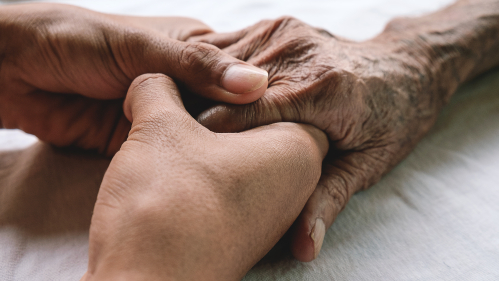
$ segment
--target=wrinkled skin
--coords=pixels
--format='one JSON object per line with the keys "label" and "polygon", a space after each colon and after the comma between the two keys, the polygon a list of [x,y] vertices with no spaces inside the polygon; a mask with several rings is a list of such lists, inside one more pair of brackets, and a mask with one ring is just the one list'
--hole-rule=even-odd
{"label": "wrinkled skin", "polygon": [[[327,212],[319,215],[326,221],[341,211],[351,194],[372,184],[409,152],[434,121],[437,114],[436,106],[427,104],[413,104],[407,90],[396,85],[412,85],[420,88],[414,73],[407,73],[402,65],[387,64],[382,60],[383,50],[374,46],[361,46],[332,36],[292,18],[283,18],[276,21],[261,22],[246,32],[242,38],[234,39],[234,43],[223,50],[230,54],[264,68],[269,72],[269,89],[261,99],[247,107],[218,106],[204,113],[198,120],[212,130],[225,132],[241,131],[264,124],[282,121],[292,121],[313,124],[327,133],[331,143],[331,151],[323,172],[323,178],[314,196],[329,196]],[[311,253],[305,253],[304,259],[294,251],[298,259],[310,260]],[[313,224],[302,226],[312,233]],[[418,107],[424,108],[424,112],[418,112]],[[224,46],[216,40],[215,45]],[[420,130],[410,130],[412,126]]]}
{"label": "wrinkled skin", "polygon": [[132,123],[130,135],[110,164],[100,188],[91,223],[88,272],[81,280],[240,280],[253,265],[264,256],[296,219],[319,180],[322,160],[328,149],[327,139],[323,132],[309,125],[290,123],[279,123],[233,134],[213,133],[199,124],[185,111],[176,85],[167,77],[158,73],[139,76],[130,87],[124,106],[126,116]]}
{"label": "wrinkled skin", "polygon": [[[235,65],[249,65],[227,55],[209,44],[182,42],[191,36],[212,33],[211,29],[199,21],[185,18],[148,18],[107,15],[68,5],[48,4],[3,5],[0,11],[0,31],[2,38],[0,45],[0,128],[18,128],[35,135],[42,140],[60,146],[72,145],[110,155],[114,154],[126,138],[131,125],[123,116],[122,103],[129,85],[135,77],[145,73],[165,73],[184,84],[193,92],[215,100],[233,103],[246,103],[259,99],[266,87],[266,83],[259,89],[248,91],[247,85],[240,85],[224,76],[225,71]],[[225,86],[231,81],[230,90]]]}
{"label": "wrinkled skin", "polygon": [[371,186],[408,154],[434,123],[439,112],[460,83],[490,68],[499,64],[497,34],[499,30],[498,1],[462,1],[452,6],[429,16],[413,19],[399,19],[392,21],[378,37],[362,43],[353,42],[334,36],[323,30],[314,28],[296,19],[287,17],[271,21],[264,21],[238,32],[227,34],[210,34],[190,39],[215,45],[237,58],[269,71],[269,88],[261,99],[249,105],[218,105],[201,114],[199,121],[215,132],[235,132],[275,122],[299,122],[311,124],[327,133],[330,143],[330,152],[324,164],[322,177],[316,190],[309,200],[296,224],[292,249],[295,257],[303,262],[317,258],[325,232],[353,194]]}

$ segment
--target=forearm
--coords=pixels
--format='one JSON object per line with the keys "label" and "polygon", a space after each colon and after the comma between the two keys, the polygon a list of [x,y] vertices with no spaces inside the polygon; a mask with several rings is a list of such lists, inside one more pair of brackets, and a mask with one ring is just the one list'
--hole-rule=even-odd
{"label": "forearm", "polygon": [[420,71],[419,76],[421,83],[432,90],[434,97],[438,98],[440,106],[444,105],[455,91],[459,85],[490,69],[499,65],[499,0],[470,0],[468,1],[459,1],[444,9],[429,15],[417,18],[407,18],[397,19],[389,23],[384,32],[372,41],[386,44],[388,42],[393,43],[394,47],[391,53],[409,57],[406,61],[412,62],[411,66]]}

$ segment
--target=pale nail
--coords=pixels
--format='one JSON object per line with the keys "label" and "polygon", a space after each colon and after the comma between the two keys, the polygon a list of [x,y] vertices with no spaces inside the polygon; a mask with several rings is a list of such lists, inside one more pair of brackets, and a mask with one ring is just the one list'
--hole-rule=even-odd
{"label": "pale nail", "polygon": [[324,222],[321,218],[317,218],[314,226],[312,230],[310,235],[312,239],[314,242],[314,259],[316,259],[320,252],[323,242],[325,236],[325,232],[326,230]]}
{"label": "pale nail", "polygon": [[225,72],[222,78],[221,85],[228,91],[234,94],[242,94],[254,91],[260,88],[267,82],[268,78],[268,74],[265,70],[249,65],[239,64],[235,64],[228,68]]}

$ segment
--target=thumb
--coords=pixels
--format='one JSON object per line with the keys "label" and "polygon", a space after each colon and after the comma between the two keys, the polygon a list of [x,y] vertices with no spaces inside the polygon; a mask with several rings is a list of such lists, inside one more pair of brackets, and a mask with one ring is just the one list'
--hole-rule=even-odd
{"label": "thumb", "polygon": [[145,73],[162,73],[185,85],[192,91],[197,94],[213,100],[236,104],[243,104],[255,101],[265,93],[268,83],[268,72],[233,57],[214,46],[199,42],[182,42],[167,37],[160,33],[152,33],[147,35],[141,34],[136,38],[132,37],[132,50],[126,51],[128,61],[132,62],[130,77],[135,77]]}
{"label": "thumb", "polygon": [[162,74],[145,74],[136,78],[131,85],[129,89],[123,106],[125,115],[132,125],[130,136],[141,131],[147,139],[154,138],[168,139],[174,141],[180,136],[185,136],[185,133],[191,132],[196,130],[199,132],[207,130],[200,125],[188,114],[183,105],[178,89],[172,79]]}
{"label": "thumb", "polygon": [[345,207],[352,195],[356,192],[367,188],[379,180],[382,174],[381,167],[385,167],[385,163],[380,163],[376,161],[377,157],[370,156],[377,151],[357,151],[346,154],[337,159],[328,161],[327,157],[324,163],[321,178],[316,188],[310,197],[302,212],[296,222],[294,228],[291,249],[295,258],[301,261],[306,262],[314,260],[318,255],[322,247],[326,231],[331,226],[338,215]]}

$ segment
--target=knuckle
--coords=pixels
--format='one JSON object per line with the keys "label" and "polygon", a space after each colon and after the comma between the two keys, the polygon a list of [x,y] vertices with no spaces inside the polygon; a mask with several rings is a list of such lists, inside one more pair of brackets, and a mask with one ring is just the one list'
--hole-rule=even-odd
{"label": "knuckle", "polygon": [[402,31],[406,29],[407,27],[407,18],[401,17],[397,17],[388,22],[388,23],[385,28],[385,31]]}
{"label": "knuckle", "polygon": [[362,158],[358,160],[354,163],[352,165],[359,167],[358,170],[362,171],[362,180],[359,185],[359,190],[363,190],[367,189],[371,186],[378,182],[385,173],[399,161],[392,161],[396,156],[400,157],[400,153],[395,152],[385,148],[386,147],[378,147],[380,148],[366,149],[365,151],[361,152]]}
{"label": "knuckle", "polygon": [[317,36],[315,31],[316,29],[303,22],[302,21],[290,16],[283,16],[275,21],[275,25],[277,30],[280,31],[280,30],[289,32],[292,30],[295,37],[301,37],[310,38],[314,36]]}
{"label": "knuckle", "polygon": [[327,30],[323,28],[315,28],[316,32],[323,36],[327,38],[335,38],[337,37],[332,34]]}
{"label": "knuckle", "polygon": [[[275,37],[286,37],[290,35],[294,35],[291,37],[297,37],[295,31],[301,30],[309,26],[294,17],[288,16],[284,16],[274,20],[265,20],[260,22],[256,25],[257,29],[262,30],[263,34],[268,37],[272,36]],[[294,33],[289,33],[292,31]]]}
{"label": "knuckle", "polygon": [[136,88],[147,87],[158,84],[159,83],[171,84],[175,85],[174,81],[169,77],[163,74],[158,73],[156,74],[143,74],[134,79],[132,83],[130,88]]}
{"label": "knuckle", "polygon": [[338,212],[342,211],[346,205],[350,197],[349,189],[348,187],[351,183],[349,181],[347,176],[339,174],[329,174],[329,181],[325,183],[319,183],[319,185],[322,185],[327,195],[327,197],[331,204],[336,208]]}
{"label": "knuckle", "polygon": [[201,42],[193,42],[189,43],[183,44],[179,57],[179,64],[183,69],[184,71],[188,71],[192,74],[197,74],[211,68],[216,62],[216,58],[219,52],[217,48],[208,44]]}
{"label": "knuckle", "polygon": [[291,25],[299,25],[304,23],[294,17],[287,15],[286,16],[282,16],[275,21],[282,25],[286,26]]}
{"label": "knuckle", "polygon": [[291,16],[285,15],[287,16],[282,16],[276,19],[270,20],[263,20],[257,23],[255,26],[262,28],[273,29],[289,27],[289,25],[294,23],[297,24],[301,23],[301,21]]}
{"label": "knuckle", "polygon": [[276,126],[272,123],[278,122],[282,120],[277,106],[274,106],[274,103],[264,96],[262,98],[250,104],[243,107],[226,107],[226,111],[220,111],[220,113],[227,112],[225,113],[230,113],[224,116],[223,122],[219,122],[226,128],[225,132],[238,132],[251,129],[260,126],[270,124],[270,126]]}
{"label": "knuckle", "polygon": [[178,93],[178,89],[173,79],[163,74],[144,74],[137,77],[132,83],[130,87],[128,92],[133,95],[142,94],[149,94],[152,92],[167,91],[171,93]]}

